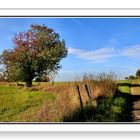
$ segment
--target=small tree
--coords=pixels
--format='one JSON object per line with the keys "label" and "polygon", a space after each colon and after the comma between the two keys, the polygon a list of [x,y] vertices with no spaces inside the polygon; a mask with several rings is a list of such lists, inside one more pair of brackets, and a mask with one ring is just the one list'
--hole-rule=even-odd
{"label": "small tree", "polygon": [[137,78],[133,75],[130,75],[129,78],[129,80],[133,80]]}
{"label": "small tree", "polygon": [[32,85],[32,81],[36,76],[40,77],[44,75],[48,75],[51,73],[55,73],[62,67],[59,63],[61,59],[67,56],[67,49],[65,46],[65,42],[64,40],[60,40],[59,34],[57,33],[52,29],[44,25],[43,26],[37,25],[31,25],[31,28],[26,32],[19,33],[14,36],[13,38],[13,42],[14,46],[12,50],[4,50],[1,56],[1,62],[4,66],[6,74],[7,72],[7,77],[12,81],[22,81],[26,82],[26,87],[31,87]]}
{"label": "small tree", "polygon": [[139,78],[140,78],[140,69],[138,69],[136,73],[136,77]]}

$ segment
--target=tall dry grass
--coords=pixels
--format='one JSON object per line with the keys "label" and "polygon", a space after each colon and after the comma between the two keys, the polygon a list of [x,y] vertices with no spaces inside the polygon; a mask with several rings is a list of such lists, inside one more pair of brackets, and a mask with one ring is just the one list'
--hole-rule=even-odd
{"label": "tall dry grass", "polygon": [[37,115],[39,121],[44,122],[59,122],[64,120],[65,116],[70,116],[70,113],[78,107],[79,105],[77,94],[76,95],[75,90],[74,83],[67,82],[67,83],[58,84],[51,86],[53,85],[49,85],[42,87],[45,91],[50,92],[54,92],[52,93],[56,94],[56,100],[55,100],[52,102],[45,102],[41,109],[39,111]]}
{"label": "tall dry grass", "polygon": [[78,80],[74,82],[69,82],[60,84],[48,85],[44,85],[41,87],[40,85],[40,88],[48,92],[51,92],[56,93],[57,99],[53,102],[49,103],[49,102],[44,103],[43,107],[41,109],[38,113],[39,122],[40,121],[50,122],[59,121],[63,121],[63,119],[67,116],[71,116],[71,115],[74,111],[82,108],[83,107],[85,108],[88,104],[90,100],[96,100],[100,97],[108,96],[113,95],[116,91],[116,76],[114,73],[110,72],[111,73],[106,73],[102,72],[95,75],[91,74],[84,74],[83,79],[84,80]]}
{"label": "tall dry grass", "polygon": [[108,73],[102,72],[95,75],[93,74],[84,74],[83,79],[83,83],[87,85],[88,85],[89,90],[92,95],[91,96],[95,99],[101,96],[109,96],[115,93],[117,88],[116,83],[117,77],[115,73],[111,72]]}

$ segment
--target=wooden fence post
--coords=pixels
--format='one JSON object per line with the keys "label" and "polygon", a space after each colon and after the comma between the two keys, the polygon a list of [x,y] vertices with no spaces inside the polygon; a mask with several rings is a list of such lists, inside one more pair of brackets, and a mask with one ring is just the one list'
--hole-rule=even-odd
{"label": "wooden fence post", "polygon": [[79,85],[77,85],[77,90],[79,97],[80,104],[82,111],[83,109],[83,104],[81,96],[80,91]]}
{"label": "wooden fence post", "polygon": [[70,82],[68,82],[68,87],[70,87]]}
{"label": "wooden fence post", "polygon": [[54,81],[52,81],[52,87],[54,85]]}
{"label": "wooden fence post", "polygon": [[85,87],[87,94],[90,100],[90,97],[91,99],[90,95],[87,84],[86,83]]}
{"label": "wooden fence post", "polygon": [[[93,97],[91,95],[91,90],[89,88],[88,90],[88,85],[86,83],[85,87],[87,94],[90,100],[93,100]],[[90,92],[88,91],[90,90]]]}

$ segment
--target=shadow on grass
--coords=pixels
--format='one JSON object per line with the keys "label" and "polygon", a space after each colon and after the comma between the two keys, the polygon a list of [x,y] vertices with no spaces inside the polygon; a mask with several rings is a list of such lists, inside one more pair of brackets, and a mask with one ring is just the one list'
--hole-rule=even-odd
{"label": "shadow on grass", "polygon": [[116,84],[119,86],[123,86],[134,87],[140,87],[140,84],[138,84],[132,83],[134,84],[130,83],[120,83]]}
{"label": "shadow on grass", "polygon": [[133,96],[130,94],[122,92],[119,92],[118,94],[113,97],[116,98],[118,96],[126,100],[125,101],[125,102],[123,106],[122,107],[123,110],[122,111],[118,116],[117,122],[132,122],[133,120],[133,113],[132,115],[133,107]]}
{"label": "shadow on grass", "polygon": [[132,95],[132,98],[133,102],[139,101],[140,99],[140,95]]}
{"label": "shadow on grass", "polygon": [[135,97],[127,93],[122,93],[120,92],[110,97],[104,97],[97,100],[96,105],[96,107],[94,103],[89,103],[82,109],[78,109],[76,110],[68,116],[64,117],[63,121],[66,122],[132,122],[133,118],[132,112],[133,110],[133,102],[140,99],[140,95],[139,97]]}

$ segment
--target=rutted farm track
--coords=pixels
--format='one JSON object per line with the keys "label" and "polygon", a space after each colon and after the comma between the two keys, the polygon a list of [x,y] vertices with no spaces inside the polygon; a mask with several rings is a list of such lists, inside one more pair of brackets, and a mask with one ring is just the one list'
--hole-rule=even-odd
{"label": "rutted farm track", "polygon": [[133,104],[131,105],[133,105],[132,110],[133,108],[132,113],[132,119],[133,117],[132,122],[140,122],[140,87],[138,86],[136,87],[132,87],[131,86],[130,91],[132,95],[132,100]]}
{"label": "rutted farm track", "polygon": [[126,94],[126,97],[128,97],[129,101],[126,108],[128,108],[124,111],[128,112],[125,114],[127,114],[127,118],[126,116],[124,122],[140,122],[140,85],[139,81],[125,81],[123,82],[118,84],[119,88],[119,90],[122,94]]}
{"label": "rutted farm track", "polygon": [[133,102],[133,112],[132,110],[133,120],[131,121],[136,122],[140,122],[140,99],[138,100]]}

